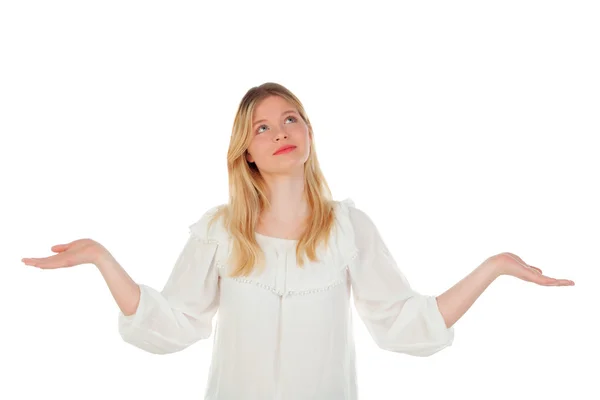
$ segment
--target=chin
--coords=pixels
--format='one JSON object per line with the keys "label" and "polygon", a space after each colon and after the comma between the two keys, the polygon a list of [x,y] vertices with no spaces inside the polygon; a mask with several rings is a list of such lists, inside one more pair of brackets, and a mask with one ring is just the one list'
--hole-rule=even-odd
{"label": "chin", "polygon": [[294,161],[278,163],[278,164],[272,166],[266,170],[262,170],[263,173],[270,174],[277,174],[277,175],[297,173],[304,170],[304,164],[299,160],[294,160]]}

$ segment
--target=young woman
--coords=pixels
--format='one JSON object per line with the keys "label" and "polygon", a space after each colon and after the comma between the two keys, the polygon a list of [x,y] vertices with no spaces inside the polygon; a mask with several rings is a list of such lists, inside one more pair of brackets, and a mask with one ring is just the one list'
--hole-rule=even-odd
{"label": "young woman", "polygon": [[146,351],[159,354],[177,352],[211,335],[213,318],[217,312],[212,358],[205,399],[243,399],[328,400],[357,399],[355,357],[350,304],[350,293],[358,313],[379,348],[419,356],[429,356],[452,344],[455,324],[493,280],[502,274],[543,285],[555,286],[574,285],[571,280],[549,278],[511,252],[491,256],[466,277],[440,296],[423,295],[413,290],[395,262],[370,218],[349,199],[334,201],[317,160],[313,129],[300,100],[282,85],[270,82],[250,89],[242,99],[236,114],[227,157],[230,193],[228,203],[208,209],[190,228],[190,235],[162,292],[134,282],[106,248],[94,240],[84,239],[54,246],[52,250],[58,254],[45,258],[24,258],[22,262],[41,268],[58,268],[93,262],[98,267],[119,307],[119,332],[125,341]]}

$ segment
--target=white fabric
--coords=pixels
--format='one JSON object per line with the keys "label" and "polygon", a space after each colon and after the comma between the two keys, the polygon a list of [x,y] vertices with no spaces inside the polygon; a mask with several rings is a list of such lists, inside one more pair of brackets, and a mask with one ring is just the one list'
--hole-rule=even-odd
{"label": "white fabric", "polygon": [[350,200],[336,201],[336,223],[329,247],[319,247],[320,262],[307,262],[303,270],[295,265],[295,241],[255,234],[265,253],[268,266],[261,275],[256,271],[250,277],[228,278],[226,259],[232,243],[219,220],[209,229],[206,223],[217,207],[208,210],[200,220],[190,226],[190,235],[162,292],[140,283],[141,298],[136,314],[126,316],[119,312],[119,333],[125,341],[146,351],[158,354],[177,352],[212,334],[212,319],[217,314],[213,344],[213,352],[204,400],[357,400],[357,386],[350,302],[351,292],[356,310],[377,345],[386,350],[418,356],[429,356],[452,344],[455,328],[447,328],[438,307],[435,296],[422,295],[413,290],[393,259],[371,219]]}

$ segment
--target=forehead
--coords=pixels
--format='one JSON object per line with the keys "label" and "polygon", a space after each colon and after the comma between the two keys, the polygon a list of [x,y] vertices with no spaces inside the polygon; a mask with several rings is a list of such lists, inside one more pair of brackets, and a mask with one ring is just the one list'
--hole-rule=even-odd
{"label": "forehead", "polygon": [[296,107],[285,99],[279,96],[274,95],[266,98],[260,101],[256,106],[253,113],[255,119],[275,117],[279,117],[281,113],[287,110],[293,110],[297,112]]}

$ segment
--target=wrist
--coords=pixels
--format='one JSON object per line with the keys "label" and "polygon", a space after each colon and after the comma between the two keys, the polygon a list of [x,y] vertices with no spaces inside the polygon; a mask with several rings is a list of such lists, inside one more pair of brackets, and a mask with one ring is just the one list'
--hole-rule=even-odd
{"label": "wrist", "polygon": [[480,268],[484,270],[494,278],[494,279],[498,277],[506,274],[505,270],[503,268],[502,264],[495,258],[490,258],[480,265]]}
{"label": "wrist", "polygon": [[102,245],[98,244],[98,246],[95,252],[93,263],[98,269],[101,269],[112,263],[114,259],[111,253]]}

